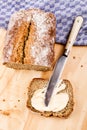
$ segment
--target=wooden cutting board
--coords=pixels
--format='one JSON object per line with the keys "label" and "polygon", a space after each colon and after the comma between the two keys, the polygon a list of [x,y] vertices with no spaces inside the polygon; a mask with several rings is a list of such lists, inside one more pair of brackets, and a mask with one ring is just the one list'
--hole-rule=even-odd
{"label": "wooden cutting board", "polygon": [[[47,72],[43,72],[26,70],[16,70],[8,68],[2,65],[2,52],[3,48],[4,38],[6,34],[6,30],[0,29],[0,130],[87,130],[87,47],[82,47],[84,46],[78,47],[73,47],[64,70],[62,77],[63,78],[70,80],[71,83],[73,87],[74,95],[74,103],[75,101],[74,109],[72,113],[67,119],[63,119],[50,117],[49,118],[43,117],[38,114],[34,112],[33,112],[26,107],[27,95],[27,89],[31,80],[35,77],[40,77],[47,78],[51,75],[51,71]],[[62,54],[64,47],[63,45],[55,45],[55,57],[57,58]]]}

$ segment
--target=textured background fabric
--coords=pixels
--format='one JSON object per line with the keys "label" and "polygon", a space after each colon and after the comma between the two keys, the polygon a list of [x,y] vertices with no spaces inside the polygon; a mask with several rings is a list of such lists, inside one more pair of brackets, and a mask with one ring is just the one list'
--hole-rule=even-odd
{"label": "textured background fabric", "polygon": [[75,45],[87,45],[87,0],[0,0],[0,27],[6,28],[7,29],[9,21],[10,16],[16,11],[17,11],[21,9],[38,8],[43,9],[41,10],[49,11],[55,14],[57,21],[56,38],[56,42],[60,42],[59,43],[65,44],[67,39],[72,26],[74,20],[76,16],[81,15],[83,16],[84,20],[83,26],[82,27],[76,40]]}

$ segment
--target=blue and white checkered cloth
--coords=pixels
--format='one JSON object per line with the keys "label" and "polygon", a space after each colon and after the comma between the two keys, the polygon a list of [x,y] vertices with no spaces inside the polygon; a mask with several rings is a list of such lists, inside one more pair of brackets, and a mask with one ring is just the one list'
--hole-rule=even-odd
{"label": "blue and white checkered cloth", "polygon": [[6,28],[6,30],[9,22],[9,19],[11,15],[12,14],[16,11],[22,9],[39,8],[46,11],[49,11],[55,14],[57,21],[56,38],[56,42],[60,43],[65,44],[67,39],[72,26],[74,20],[76,16],[80,15],[83,16],[84,20],[83,26],[82,27],[76,40],[75,45],[87,45],[87,0],[0,0],[0,27]]}

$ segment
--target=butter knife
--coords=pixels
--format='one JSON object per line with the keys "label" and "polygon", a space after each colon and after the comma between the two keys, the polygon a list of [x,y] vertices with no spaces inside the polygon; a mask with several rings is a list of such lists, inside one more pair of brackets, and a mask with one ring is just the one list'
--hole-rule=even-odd
{"label": "butter knife", "polygon": [[49,103],[53,92],[54,88],[58,82],[61,76],[66,62],[70,51],[72,46],[73,46],[74,43],[80,29],[82,25],[83,21],[83,20],[82,16],[77,16],[75,19],[72,29],[70,33],[70,35],[66,44],[65,49],[63,54],[57,61],[54,68],[53,73],[48,83],[47,89],[45,95],[45,104],[47,107]]}

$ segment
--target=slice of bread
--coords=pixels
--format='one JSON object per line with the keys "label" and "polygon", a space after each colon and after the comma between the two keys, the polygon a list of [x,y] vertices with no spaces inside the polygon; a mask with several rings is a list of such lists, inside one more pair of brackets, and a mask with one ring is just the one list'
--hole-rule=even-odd
{"label": "slice of bread", "polygon": [[46,79],[38,78],[34,78],[31,82],[29,87],[28,90],[28,98],[27,105],[32,111],[37,112],[44,116],[48,117],[51,116],[63,118],[67,118],[71,113],[73,110],[74,103],[73,98],[73,89],[71,84],[70,81],[64,79],[62,82],[64,82],[66,84],[66,88],[63,90],[59,92],[66,93],[67,93],[69,97],[68,103],[67,103],[66,107],[61,110],[56,112],[50,111],[42,111],[44,112],[36,110],[31,104],[31,99],[35,91],[42,88],[46,87],[46,86],[48,82],[48,80]]}

